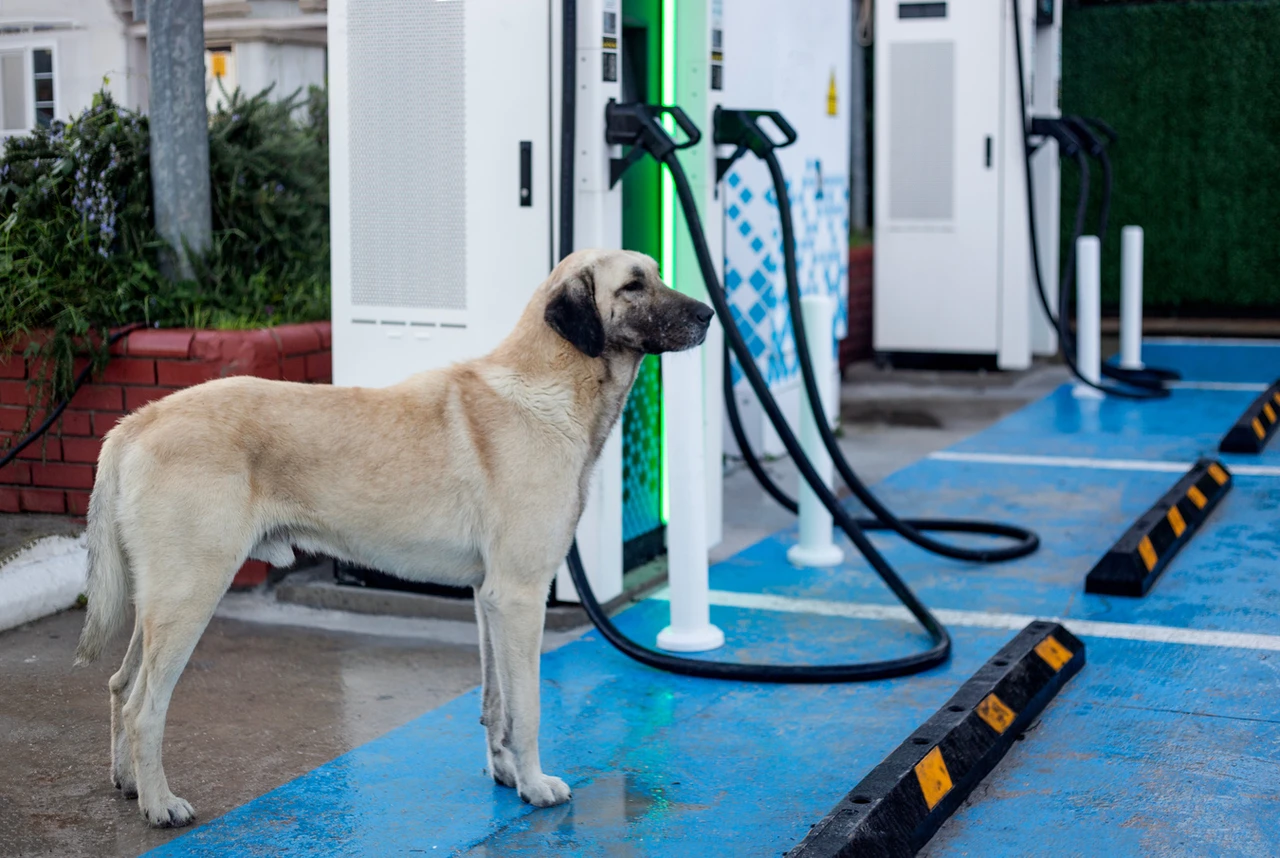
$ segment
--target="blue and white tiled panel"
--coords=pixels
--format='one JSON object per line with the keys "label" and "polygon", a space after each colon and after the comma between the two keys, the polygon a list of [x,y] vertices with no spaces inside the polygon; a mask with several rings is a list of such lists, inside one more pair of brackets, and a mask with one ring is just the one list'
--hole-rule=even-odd
{"label": "blue and white tiled panel", "polygon": [[[740,159],[725,177],[725,284],[732,311],[760,369],[771,387],[790,381],[799,374],[786,298],[780,223],[776,197],[766,167],[758,161]],[[837,313],[831,337],[832,351],[847,330],[848,224],[849,195],[846,175],[823,169],[817,159],[807,159],[798,183],[794,176],[787,183],[796,238],[797,270],[802,295],[827,294],[837,299]],[[734,366],[735,383],[742,383],[741,372]]]}

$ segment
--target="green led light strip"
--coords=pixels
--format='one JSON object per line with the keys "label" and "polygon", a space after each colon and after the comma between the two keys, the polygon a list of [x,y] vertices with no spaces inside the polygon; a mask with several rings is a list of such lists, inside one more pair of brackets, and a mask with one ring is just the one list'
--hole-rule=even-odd
{"label": "green led light strip", "polygon": [[[675,260],[675,195],[673,181],[669,171],[661,166],[661,264],[662,276],[668,285],[674,286]],[[661,84],[662,104],[670,105],[675,103],[676,12],[675,7],[676,0],[662,0],[661,9],[662,31],[662,80]],[[661,519],[664,525],[669,522],[669,482],[666,428],[664,412],[659,429],[661,454],[660,470],[661,478]],[[669,133],[674,133],[675,125],[670,116],[663,116],[663,125]]]}

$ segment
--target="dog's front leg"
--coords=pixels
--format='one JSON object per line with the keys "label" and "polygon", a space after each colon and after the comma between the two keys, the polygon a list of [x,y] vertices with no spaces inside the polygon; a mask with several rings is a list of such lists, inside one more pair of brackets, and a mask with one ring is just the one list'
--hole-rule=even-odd
{"label": "dog's front leg", "polygon": [[475,605],[479,639],[482,674],[482,711],[480,721],[486,728],[488,766],[491,775],[498,784],[513,788],[517,786],[514,757],[508,745],[510,730],[510,718],[503,702],[489,627],[478,587],[475,596]]}
{"label": "dog's front leg", "polygon": [[545,587],[540,589],[524,581],[516,583],[501,580],[499,570],[497,581],[487,580],[477,593],[492,644],[495,667],[509,726],[506,744],[514,759],[516,787],[522,800],[539,807],[549,807],[569,800],[572,792],[562,779],[542,773],[538,744],[540,720],[539,684],[541,640],[545,615]]}

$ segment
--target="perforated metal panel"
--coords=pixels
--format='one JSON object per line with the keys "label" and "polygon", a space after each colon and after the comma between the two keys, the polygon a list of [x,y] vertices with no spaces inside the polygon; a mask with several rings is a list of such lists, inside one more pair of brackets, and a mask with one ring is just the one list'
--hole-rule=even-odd
{"label": "perforated metal panel", "polygon": [[465,10],[463,0],[351,0],[349,7],[349,69],[352,304],[454,310],[467,309],[466,246]]}
{"label": "perforated metal panel", "polygon": [[889,168],[890,218],[909,220],[951,220],[953,216],[955,139],[954,45],[950,41],[926,43],[890,43]]}

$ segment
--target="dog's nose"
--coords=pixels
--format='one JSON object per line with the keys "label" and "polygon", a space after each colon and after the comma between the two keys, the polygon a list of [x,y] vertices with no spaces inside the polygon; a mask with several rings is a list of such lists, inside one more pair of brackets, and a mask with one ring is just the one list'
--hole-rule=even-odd
{"label": "dog's nose", "polygon": [[695,316],[700,323],[705,326],[709,324],[714,315],[714,310],[709,306],[700,303],[695,311]]}

